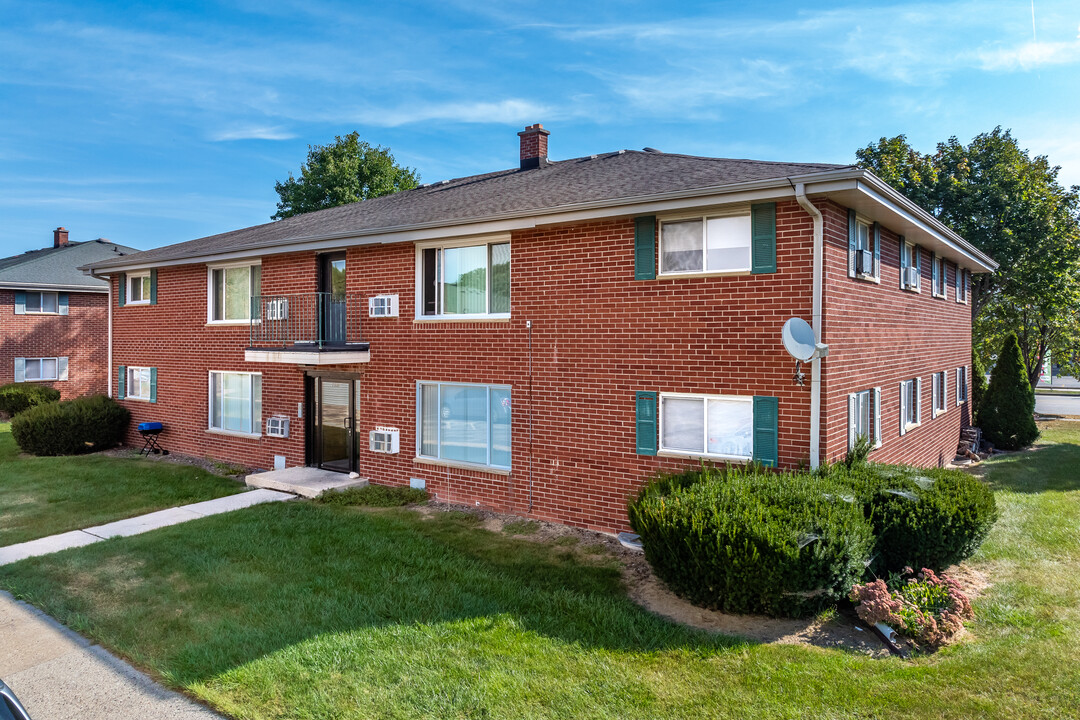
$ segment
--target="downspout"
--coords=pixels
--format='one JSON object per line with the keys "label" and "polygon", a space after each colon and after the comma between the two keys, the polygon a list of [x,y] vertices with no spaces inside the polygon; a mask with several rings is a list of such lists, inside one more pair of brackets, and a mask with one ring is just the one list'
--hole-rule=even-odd
{"label": "downspout", "polygon": [[107,337],[107,369],[106,376],[107,396],[113,398],[113,386],[112,382],[113,372],[113,325],[112,321],[113,313],[113,290],[111,276],[100,276],[90,271],[90,277],[107,281],[108,285]]}
{"label": "downspout", "polygon": [[[823,266],[823,215],[810,201],[805,194],[805,186],[802,182],[794,185],[795,196],[799,204],[813,219],[812,324],[816,344],[823,344],[822,319]],[[821,382],[823,357],[815,356],[812,360],[811,400],[810,419],[810,468],[815,469],[820,466],[821,422]]]}

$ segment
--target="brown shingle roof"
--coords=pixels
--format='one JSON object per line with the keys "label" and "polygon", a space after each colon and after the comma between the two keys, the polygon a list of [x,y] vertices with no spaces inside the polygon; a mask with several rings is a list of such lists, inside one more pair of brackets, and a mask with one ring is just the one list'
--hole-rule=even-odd
{"label": "brown shingle roof", "polygon": [[142,263],[157,263],[255,249],[268,245],[282,245],[292,239],[305,239],[433,223],[450,225],[504,215],[522,215],[583,203],[609,201],[846,169],[854,166],[709,158],[649,151],[624,151],[553,162],[538,168],[526,170],[512,169],[436,183],[391,195],[296,216],[282,220],[146,251],[120,260],[95,264],[95,268]]}

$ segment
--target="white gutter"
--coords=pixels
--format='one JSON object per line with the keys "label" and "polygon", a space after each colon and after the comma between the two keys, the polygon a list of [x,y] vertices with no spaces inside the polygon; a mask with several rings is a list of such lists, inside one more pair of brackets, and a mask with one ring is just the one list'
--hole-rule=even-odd
{"label": "white gutter", "polygon": [[[823,217],[821,213],[806,196],[804,184],[800,182],[794,185],[796,201],[813,219],[812,314],[812,325],[816,344],[823,343],[822,321],[823,265]],[[810,469],[817,469],[820,465],[821,411],[821,383],[823,358],[816,355],[812,360],[810,426]]]}

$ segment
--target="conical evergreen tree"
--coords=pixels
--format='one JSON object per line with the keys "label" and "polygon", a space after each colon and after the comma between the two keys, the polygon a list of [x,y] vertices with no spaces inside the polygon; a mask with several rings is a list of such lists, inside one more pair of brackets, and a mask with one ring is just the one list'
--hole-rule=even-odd
{"label": "conical evergreen tree", "polygon": [[987,384],[985,368],[977,354],[973,353],[972,364],[972,376],[971,380],[972,392],[972,415],[971,424],[974,426],[980,426],[979,414],[987,389]]}
{"label": "conical evergreen tree", "polygon": [[1016,450],[1031,444],[1040,435],[1034,420],[1035,395],[1026,373],[1016,335],[1012,334],[1007,337],[991,374],[990,382],[978,411],[980,424],[985,438],[999,449]]}

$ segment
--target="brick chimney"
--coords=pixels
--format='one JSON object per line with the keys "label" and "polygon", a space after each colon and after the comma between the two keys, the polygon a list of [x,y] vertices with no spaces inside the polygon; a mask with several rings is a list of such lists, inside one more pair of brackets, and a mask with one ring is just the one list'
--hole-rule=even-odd
{"label": "brick chimney", "polygon": [[538,123],[527,127],[523,131],[518,133],[520,140],[520,166],[522,170],[537,168],[548,163],[548,138],[550,132],[544,129],[542,125]]}
{"label": "brick chimney", "polygon": [[69,244],[69,232],[63,227],[58,227],[54,232],[54,248],[66,246]]}

